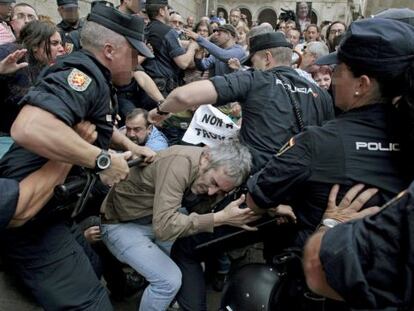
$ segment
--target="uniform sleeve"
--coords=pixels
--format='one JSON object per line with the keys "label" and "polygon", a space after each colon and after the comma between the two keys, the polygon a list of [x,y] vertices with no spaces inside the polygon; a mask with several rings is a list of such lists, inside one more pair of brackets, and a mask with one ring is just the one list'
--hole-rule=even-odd
{"label": "uniform sleeve", "polygon": [[290,195],[295,193],[295,189],[309,178],[311,174],[312,162],[312,138],[308,131],[296,136],[287,142],[276,155],[273,156],[262,170],[251,176],[247,183],[249,191],[255,203],[262,208],[270,208],[275,207],[280,204]]}
{"label": "uniform sleeve", "polygon": [[186,53],[186,50],[180,45],[178,37],[178,33],[177,35],[174,30],[171,30],[166,34],[165,39],[166,44],[168,51],[168,52],[171,58],[174,58],[182,55]]}
{"label": "uniform sleeve", "polygon": [[79,70],[75,69],[71,69],[66,71],[54,72],[47,75],[37,83],[35,87],[30,90],[21,101],[21,104],[29,104],[43,109],[53,114],[69,126],[72,126],[79,122],[87,116],[93,102],[91,99],[97,100],[97,96],[101,95],[97,91],[96,82],[87,75]]}
{"label": "uniform sleeve", "polygon": [[413,287],[412,282],[413,266],[406,254],[412,254],[414,237],[414,210],[412,196],[403,196],[391,205],[374,215],[342,224],[330,229],[324,234],[319,255],[328,283],[352,308],[377,310],[392,306],[402,305],[411,298]]}
{"label": "uniform sleeve", "polygon": [[157,162],[155,181],[155,189],[153,215],[153,226],[156,237],[161,240],[175,240],[179,237],[191,235],[201,232],[213,232],[214,224],[214,219],[212,213],[201,215],[194,213],[187,215],[180,213],[178,210],[181,206],[183,195],[189,183],[189,168],[192,165],[189,160],[183,157],[168,157]]}
{"label": "uniform sleeve", "polygon": [[218,94],[218,98],[216,104],[218,106],[224,105],[228,103],[237,101],[244,102],[251,90],[254,85],[254,79],[252,71],[240,71],[222,76],[217,76],[210,79],[214,86]]}
{"label": "uniform sleeve", "polygon": [[0,178],[0,231],[6,228],[13,216],[15,212],[18,200],[19,194],[19,186],[18,182],[12,179],[8,179]]}

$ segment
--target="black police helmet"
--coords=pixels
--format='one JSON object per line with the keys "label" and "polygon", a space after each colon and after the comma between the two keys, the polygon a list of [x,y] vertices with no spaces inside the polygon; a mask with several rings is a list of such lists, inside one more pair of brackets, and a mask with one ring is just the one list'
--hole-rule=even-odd
{"label": "black police helmet", "polygon": [[264,264],[250,264],[241,268],[231,275],[229,280],[226,284],[223,293],[221,303],[221,310],[248,311],[269,311],[274,309],[272,303],[274,295],[283,283],[276,270],[268,265]]}

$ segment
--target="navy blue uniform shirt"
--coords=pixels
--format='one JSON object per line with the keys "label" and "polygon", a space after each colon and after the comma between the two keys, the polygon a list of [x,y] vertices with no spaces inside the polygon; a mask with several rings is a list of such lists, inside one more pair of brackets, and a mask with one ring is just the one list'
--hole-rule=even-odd
{"label": "navy blue uniform shirt", "polygon": [[178,33],[173,28],[157,20],[152,20],[148,25],[146,29],[146,38],[148,42],[152,46],[154,55],[155,57],[151,59],[146,59],[142,65],[148,75],[154,78],[161,78],[170,79],[178,83],[182,80],[182,70],[178,67],[174,61],[174,58],[182,55],[186,53],[186,50],[179,44]]}

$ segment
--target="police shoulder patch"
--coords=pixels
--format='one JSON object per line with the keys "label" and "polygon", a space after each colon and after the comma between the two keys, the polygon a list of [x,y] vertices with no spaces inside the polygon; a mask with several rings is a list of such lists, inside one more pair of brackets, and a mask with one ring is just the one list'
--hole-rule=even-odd
{"label": "police shoulder patch", "polygon": [[75,90],[81,92],[86,90],[90,84],[92,80],[90,77],[81,71],[75,68],[74,68],[68,76],[67,80],[70,87]]}
{"label": "police shoulder patch", "polygon": [[282,155],[287,151],[292,148],[295,144],[295,140],[293,136],[285,145],[283,145],[281,149],[280,149],[276,155],[278,157]]}
{"label": "police shoulder patch", "polygon": [[74,46],[74,44],[72,43],[67,43],[69,42],[65,43],[64,49],[66,53],[67,54],[68,54],[72,53]]}

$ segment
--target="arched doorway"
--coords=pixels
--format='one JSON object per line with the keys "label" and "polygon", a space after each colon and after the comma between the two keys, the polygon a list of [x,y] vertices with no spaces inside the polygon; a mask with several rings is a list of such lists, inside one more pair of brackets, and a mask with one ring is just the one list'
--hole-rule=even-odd
{"label": "arched doorway", "polygon": [[259,25],[265,22],[269,23],[274,27],[272,28],[276,29],[277,21],[278,19],[275,10],[269,8],[265,8],[267,9],[262,10],[258,16],[258,23]]}
{"label": "arched doorway", "polygon": [[317,15],[313,9],[312,8],[311,15],[311,23],[314,24],[318,25],[318,20]]}
{"label": "arched doorway", "polygon": [[218,7],[217,10],[217,16],[219,16],[219,13],[222,12],[223,12],[224,19],[227,21],[228,24],[228,12],[226,11],[227,10],[221,7]]}
{"label": "arched doorway", "polygon": [[248,27],[251,27],[252,25],[252,15],[249,9],[245,8],[240,8],[241,14],[245,15],[247,19],[248,25]]}

